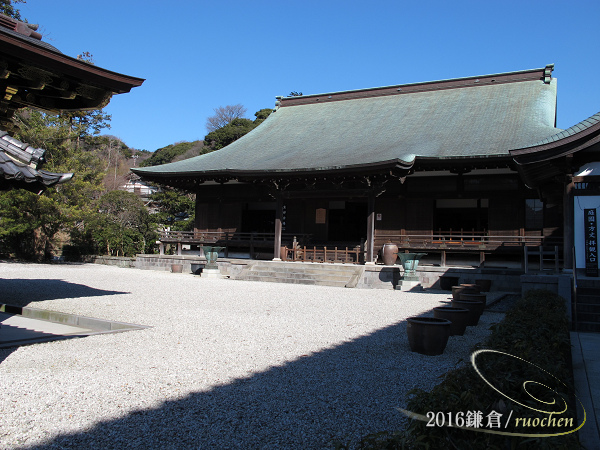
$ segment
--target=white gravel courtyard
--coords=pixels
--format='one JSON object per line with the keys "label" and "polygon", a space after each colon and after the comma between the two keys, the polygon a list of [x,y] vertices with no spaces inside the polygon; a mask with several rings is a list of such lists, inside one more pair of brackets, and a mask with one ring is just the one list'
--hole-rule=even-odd
{"label": "white gravel courtyard", "polygon": [[406,406],[406,393],[415,387],[430,388],[440,381],[439,376],[460,362],[468,362],[472,345],[484,339],[491,323],[503,319],[501,313],[485,312],[477,327],[468,327],[464,336],[452,336],[443,355],[431,357],[410,352],[406,335],[405,317],[424,313],[448,301],[449,293],[415,293],[208,279],[187,275],[88,264],[74,265],[43,265],[0,262],[0,303],[15,304],[149,326],[143,330],[94,336],[0,350],[0,448],[183,448],[298,449],[333,448],[333,441],[347,443],[373,432],[400,428],[405,421],[396,408]]}

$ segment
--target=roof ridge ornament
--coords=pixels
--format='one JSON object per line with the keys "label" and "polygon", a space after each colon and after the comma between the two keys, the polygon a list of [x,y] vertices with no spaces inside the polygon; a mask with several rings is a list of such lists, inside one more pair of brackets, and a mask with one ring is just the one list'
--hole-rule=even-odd
{"label": "roof ridge ornament", "polygon": [[2,26],[25,36],[33,38],[42,41],[42,35],[36,31],[40,27],[36,24],[31,24],[14,19],[4,14],[0,14],[0,26]]}
{"label": "roof ridge ornament", "polygon": [[552,77],[552,72],[554,69],[554,64],[547,64],[544,71],[544,83],[546,84],[550,84]]}
{"label": "roof ridge ornament", "polygon": [[24,143],[10,136],[6,131],[0,130],[0,150],[4,152],[13,159],[34,169],[37,169],[39,165],[44,162],[45,149],[35,148],[26,143]]}

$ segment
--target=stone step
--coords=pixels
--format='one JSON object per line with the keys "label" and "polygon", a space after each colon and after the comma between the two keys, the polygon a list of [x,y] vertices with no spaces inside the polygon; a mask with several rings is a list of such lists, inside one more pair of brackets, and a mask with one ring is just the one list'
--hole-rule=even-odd
{"label": "stone step", "polygon": [[350,274],[345,274],[314,273],[294,272],[281,272],[269,270],[265,270],[259,271],[250,270],[246,275],[255,275],[275,277],[279,277],[297,279],[317,279],[322,280],[345,281],[349,280]]}
{"label": "stone step", "polygon": [[592,295],[583,295],[578,292],[577,295],[577,302],[580,303],[596,304],[600,304],[600,296]]}
{"label": "stone step", "polygon": [[596,313],[600,313],[600,304],[598,303],[586,303],[578,301],[576,307],[578,312]]}
{"label": "stone step", "polygon": [[396,285],[395,290],[406,291],[421,291],[424,289],[423,288],[420,282],[416,281],[410,281],[402,280]]}
{"label": "stone step", "polygon": [[304,278],[293,278],[278,276],[271,276],[259,274],[249,274],[242,277],[238,277],[239,280],[268,282],[297,284],[310,285],[316,285],[338,287],[345,287],[348,281],[348,280],[337,281],[333,280],[312,279]]}
{"label": "stone step", "polygon": [[577,290],[577,302],[576,306],[577,310],[576,318],[577,318],[577,331],[600,332],[600,280],[588,280],[579,280]]}
{"label": "stone step", "polygon": [[577,331],[584,332],[600,332],[600,323],[594,322],[578,322],[577,325]]}
{"label": "stone step", "polygon": [[600,324],[600,313],[594,313],[582,311],[581,312],[578,308],[577,313],[577,315],[578,323],[585,322],[593,323],[597,323]]}
{"label": "stone step", "polygon": [[577,287],[578,291],[587,289],[594,290],[597,292],[600,291],[600,280],[584,279],[586,280],[578,279],[578,285]]}
{"label": "stone step", "polygon": [[279,263],[269,264],[259,263],[252,266],[251,271],[271,271],[283,273],[291,272],[298,273],[307,273],[318,274],[326,272],[329,273],[341,273],[350,275],[355,273],[357,269],[356,267],[340,266],[326,264],[310,265],[297,263]]}
{"label": "stone step", "polygon": [[324,264],[273,262],[259,262],[235,277],[240,280],[274,282],[314,285],[334,286],[345,287],[356,283],[363,269],[362,266],[352,266],[344,265]]}
{"label": "stone step", "polygon": [[596,296],[600,295],[600,288],[580,286],[579,287],[578,285],[577,290],[578,295],[592,295]]}

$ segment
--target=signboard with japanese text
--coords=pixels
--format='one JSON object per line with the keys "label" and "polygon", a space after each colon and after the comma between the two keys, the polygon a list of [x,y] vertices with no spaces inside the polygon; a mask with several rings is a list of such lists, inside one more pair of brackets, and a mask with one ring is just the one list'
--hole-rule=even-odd
{"label": "signboard with japanese text", "polygon": [[585,258],[586,276],[594,277],[598,277],[598,255],[597,222],[597,215],[595,207],[594,209],[584,209],[585,245]]}

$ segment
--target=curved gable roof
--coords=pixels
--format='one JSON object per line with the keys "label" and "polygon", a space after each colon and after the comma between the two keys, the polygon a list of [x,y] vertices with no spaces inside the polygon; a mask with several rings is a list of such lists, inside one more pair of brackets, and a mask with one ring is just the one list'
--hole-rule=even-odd
{"label": "curved gable roof", "polygon": [[527,71],[415,84],[280,99],[277,110],[260,126],[223,149],[183,161],[147,168],[135,168],[134,172],[144,177],[153,178],[194,175],[204,178],[272,173],[319,172],[343,171],[364,167],[395,167],[410,168],[418,158],[468,158],[498,156],[509,157],[509,151],[546,138],[556,133],[556,80],[550,78],[551,67]]}

